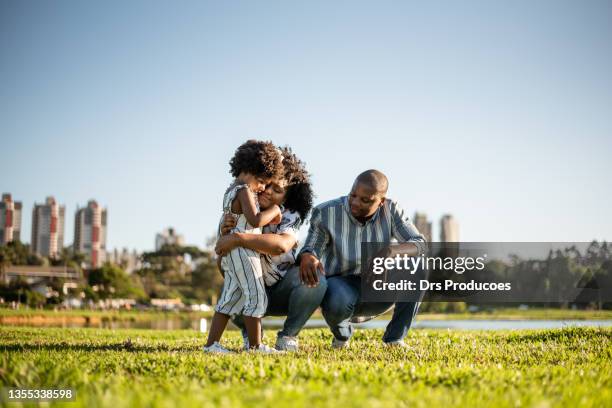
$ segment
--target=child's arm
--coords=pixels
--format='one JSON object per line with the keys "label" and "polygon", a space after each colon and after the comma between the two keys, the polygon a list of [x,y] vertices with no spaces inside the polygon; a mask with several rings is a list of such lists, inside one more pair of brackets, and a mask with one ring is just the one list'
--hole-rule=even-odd
{"label": "child's arm", "polygon": [[242,212],[250,225],[256,228],[262,227],[268,224],[281,214],[280,208],[276,205],[274,205],[269,209],[262,211],[258,211],[253,196],[249,190],[245,188],[238,190],[237,199],[240,205]]}

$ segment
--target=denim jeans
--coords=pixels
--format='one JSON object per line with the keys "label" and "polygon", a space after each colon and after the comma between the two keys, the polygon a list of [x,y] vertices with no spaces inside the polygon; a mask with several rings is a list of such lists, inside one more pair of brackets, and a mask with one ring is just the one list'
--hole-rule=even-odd
{"label": "denim jeans", "polygon": [[[320,279],[318,286],[311,288],[302,284],[299,273],[299,267],[297,265],[288,270],[283,278],[271,287],[266,287],[266,291],[268,298],[268,305],[265,316],[287,316],[282,329],[278,332],[278,336],[288,336],[293,337],[297,336],[307,321],[318,307],[319,307],[326,292],[327,286],[325,278]],[[232,317],[232,322],[242,331],[243,337],[247,336],[242,315]]]}
{"label": "denim jeans", "polygon": [[[373,302],[361,302],[361,277],[354,275],[348,276],[335,276],[327,277],[327,291],[321,304],[323,315],[332,332],[336,339],[344,341],[349,340],[354,331],[350,318],[373,316],[383,313],[393,305],[393,303]],[[391,320],[387,326],[383,338],[384,343],[402,340],[406,336],[421,302],[397,302]]]}

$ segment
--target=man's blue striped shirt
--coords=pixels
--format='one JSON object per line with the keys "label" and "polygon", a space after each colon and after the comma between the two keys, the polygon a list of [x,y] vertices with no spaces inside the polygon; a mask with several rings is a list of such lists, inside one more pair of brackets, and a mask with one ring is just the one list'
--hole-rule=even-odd
{"label": "man's blue striped shirt", "polygon": [[391,243],[394,238],[399,243],[414,242],[419,249],[419,253],[424,253],[426,249],[426,242],[424,237],[417,229],[406,214],[395,201],[386,198],[383,204],[372,217],[363,224],[354,218],[351,214],[347,195],[339,198],[322,203],[314,208],[311,216],[309,232],[301,253],[311,252],[322,262],[327,276],[339,275],[360,274],[361,254],[362,242]]}

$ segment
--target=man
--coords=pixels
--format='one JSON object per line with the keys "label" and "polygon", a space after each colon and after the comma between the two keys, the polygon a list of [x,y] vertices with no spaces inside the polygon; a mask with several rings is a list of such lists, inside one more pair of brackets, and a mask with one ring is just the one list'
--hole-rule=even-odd
{"label": "man", "polygon": [[[316,286],[322,282],[327,281],[327,290],[321,305],[324,316],[334,336],[331,347],[338,348],[348,347],[353,331],[351,320],[358,321],[360,316],[372,316],[380,314],[394,304],[387,303],[366,303],[361,300],[361,283],[360,270],[362,242],[391,243],[394,238],[399,244],[391,247],[387,256],[393,257],[397,254],[416,256],[424,252],[426,245],[424,237],[416,228],[396,202],[386,198],[388,183],[387,177],[379,170],[367,170],[356,178],[349,195],[323,203],[313,209],[310,228],[305,244],[300,253],[300,277],[307,286]],[[420,302],[398,302],[383,337],[383,342],[388,345],[405,347],[403,340],[407,333],[416,314]]]}

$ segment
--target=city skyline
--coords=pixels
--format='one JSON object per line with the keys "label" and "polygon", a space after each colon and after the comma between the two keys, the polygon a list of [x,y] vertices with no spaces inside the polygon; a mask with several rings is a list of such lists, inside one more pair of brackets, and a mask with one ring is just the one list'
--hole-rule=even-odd
{"label": "city skyline", "polygon": [[[95,199],[88,200],[87,206],[82,207],[77,205],[74,215],[73,242],[65,242],[66,230],[65,205],[58,202],[54,196],[47,196],[43,204],[34,202],[31,221],[32,228],[29,242],[22,239],[24,233],[20,227],[23,223],[21,207],[24,204],[20,201],[16,201],[20,208],[18,215],[12,216],[18,226],[17,240],[25,244],[29,244],[32,253],[42,256],[54,256],[59,254],[63,248],[71,247],[75,249],[83,247],[82,241],[83,237],[77,239],[82,233],[83,226],[77,227],[80,218],[83,225],[86,216],[83,212],[89,210],[94,211],[98,209],[102,212],[97,216],[103,229],[94,234],[90,227],[89,233],[84,233],[85,239],[91,247],[93,235],[98,236],[104,253],[100,259],[103,260],[109,257],[120,259],[116,252],[120,249],[125,253],[130,249],[135,252],[137,248],[125,246],[116,246],[111,249],[106,244],[106,237],[108,233],[108,208],[99,206]],[[170,226],[155,234],[153,248],[142,248],[140,252],[153,250],[159,251],[163,245],[172,244],[181,246],[190,245],[205,247],[207,243],[203,244],[186,242],[184,236],[176,231],[174,227]],[[439,241],[459,242],[459,234],[458,223],[452,214],[444,214],[440,219]],[[411,219],[417,228],[425,237],[428,242],[438,241],[433,239],[434,233],[433,224],[428,217],[427,212],[416,212]],[[4,192],[3,198],[12,198],[12,194]],[[91,219],[87,225],[92,225],[92,220],[97,217],[92,214]],[[304,238],[306,229],[301,229],[301,234]],[[80,252],[87,253],[91,248],[81,250]],[[452,226],[446,226],[449,220],[452,220]],[[450,234],[446,231],[450,229],[454,230]]]}
{"label": "city skyline", "polygon": [[[607,215],[612,193],[607,187],[612,169],[612,101],[611,2],[597,1],[581,4],[569,1],[515,2],[510,4],[475,1],[470,3],[356,2],[349,5],[315,1],[307,4],[183,2],[178,6],[159,1],[134,1],[123,5],[61,1],[51,3],[5,2],[0,3],[0,51],[4,57],[0,72],[0,125],[4,171],[0,172],[0,188],[28,207],[52,194],[72,215],[77,205],[93,198],[110,208],[108,247],[152,248],[154,234],[171,225],[183,234],[186,242],[200,246],[216,232],[223,193],[231,182],[228,163],[238,145],[253,137],[291,146],[312,173],[316,204],[347,194],[356,175],[368,168],[378,168],[390,178],[389,196],[399,202],[410,215],[423,210],[434,220],[450,212],[461,222],[461,240],[477,242],[522,241],[569,242],[612,239],[612,218]],[[31,219],[23,216],[22,240],[29,239]],[[74,220],[66,216],[66,231],[72,231]]]}

